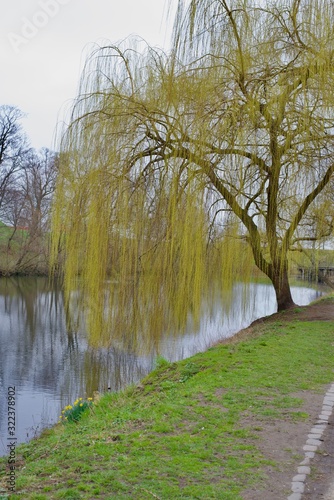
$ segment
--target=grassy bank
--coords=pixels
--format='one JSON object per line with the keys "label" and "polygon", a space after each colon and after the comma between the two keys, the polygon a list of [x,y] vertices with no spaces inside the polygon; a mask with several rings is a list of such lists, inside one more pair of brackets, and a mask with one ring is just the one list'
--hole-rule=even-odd
{"label": "grassy bank", "polygon": [[[330,321],[299,321],[297,307],[293,319],[286,322],[283,315],[276,317],[274,321],[257,324],[236,341],[215,346],[189,359],[172,364],[160,359],[157,369],[136,386],[117,394],[107,394],[91,409],[86,411],[79,423],[60,424],[45,432],[42,437],[17,449],[16,492],[9,499],[164,499],[213,499],[236,500],[244,498],[244,492],[255,488],[258,492],[268,487],[268,475],[281,471],[282,464],[266,454],[262,446],[263,430],[274,423],[287,423],[293,429],[303,424],[311,426],[311,416],[305,408],[304,394],[310,396],[323,393],[327,384],[333,382],[334,323]],[[301,457],[286,442],[283,447],[290,458],[285,466],[293,477]],[[2,477],[0,497],[6,492],[5,472],[6,460],[2,459],[0,466]]]}
{"label": "grassy bank", "polygon": [[29,275],[48,276],[49,272],[49,245],[47,235],[38,237],[33,237],[29,232],[27,228],[16,228],[7,226],[0,220],[0,276],[10,276],[17,275],[24,276]]}

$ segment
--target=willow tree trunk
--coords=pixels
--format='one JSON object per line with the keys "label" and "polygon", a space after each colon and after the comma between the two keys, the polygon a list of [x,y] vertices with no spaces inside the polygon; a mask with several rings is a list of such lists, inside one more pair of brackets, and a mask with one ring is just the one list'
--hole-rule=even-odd
{"label": "willow tree trunk", "polygon": [[280,311],[288,309],[295,306],[295,304],[292,298],[288,274],[288,267],[287,262],[280,262],[273,266],[273,272],[272,276],[269,276],[273,284],[275,291],[277,303],[277,310]]}

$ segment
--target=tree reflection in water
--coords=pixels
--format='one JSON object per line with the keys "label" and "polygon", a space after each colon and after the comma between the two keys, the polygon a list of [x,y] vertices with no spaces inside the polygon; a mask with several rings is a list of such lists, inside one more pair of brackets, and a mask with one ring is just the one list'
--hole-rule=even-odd
{"label": "tree reflection in water", "polygon": [[[118,390],[141,379],[152,369],[157,354],[172,360],[184,358],[204,349],[211,343],[225,336],[229,336],[258,317],[275,312],[275,297],[272,288],[267,285],[237,284],[224,294],[216,290],[210,297],[203,297],[200,317],[193,318],[191,311],[184,311],[182,329],[175,324],[175,330],[169,328],[164,331],[160,321],[158,332],[154,320],[154,312],[145,307],[147,302],[139,306],[142,312],[142,322],[131,323],[131,314],[120,320],[117,335],[104,331],[100,340],[88,333],[89,323],[79,307],[81,302],[74,292],[69,308],[65,307],[64,295],[61,286],[42,277],[0,278],[0,381],[1,393],[0,430],[3,448],[0,441],[0,453],[5,453],[6,424],[5,397],[8,386],[16,385],[17,395],[17,438],[20,443],[33,435],[30,428],[39,426],[44,418],[43,425],[57,421],[60,410],[78,397],[91,396],[94,391]],[[297,304],[308,303],[321,293],[313,289],[293,288]]]}

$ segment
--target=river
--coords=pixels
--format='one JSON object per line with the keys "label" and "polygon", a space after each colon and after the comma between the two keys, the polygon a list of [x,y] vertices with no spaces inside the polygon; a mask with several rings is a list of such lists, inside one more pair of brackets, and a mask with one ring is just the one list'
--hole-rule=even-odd
{"label": "river", "polygon": [[[44,278],[27,277],[23,278],[0,278],[0,456],[6,453],[8,410],[7,400],[8,388],[15,387],[16,398],[15,403],[16,424],[15,435],[18,443],[27,441],[39,434],[42,429],[57,422],[62,408],[79,397],[91,397],[94,392],[115,391],[137,382],[153,369],[157,354],[171,361],[182,359],[205,349],[214,342],[222,338],[227,338],[259,317],[273,313],[276,309],[274,292],[271,285],[237,283],[225,294],[217,294],[204,311],[196,328],[191,320],[182,334],[162,336],[158,345],[146,352],[126,352],[121,346],[91,347],[85,328],[79,327],[74,329],[69,310],[64,306],[64,297],[61,288]],[[303,286],[295,286],[291,288],[294,301],[300,305],[305,305],[323,294],[322,290]]]}

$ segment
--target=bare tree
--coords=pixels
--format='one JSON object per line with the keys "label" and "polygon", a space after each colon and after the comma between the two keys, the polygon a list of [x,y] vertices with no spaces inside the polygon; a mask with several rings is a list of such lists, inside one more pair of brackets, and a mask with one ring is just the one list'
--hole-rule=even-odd
{"label": "bare tree", "polygon": [[20,122],[24,115],[18,108],[6,105],[2,105],[0,108],[0,211],[3,205],[4,199],[13,182],[15,183],[15,174],[18,172],[22,165],[22,161],[28,148],[27,145],[27,141],[22,129]]}
{"label": "bare tree", "polygon": [[54,191],[58,168],[58,155],[44,147],[40,152],[32,149],[22,152],[19,161],[19,167],[12,171],[10,179],[6,186],[2,195],[1,218],[5,225],[3,226],[2,255],[7,257],[6,262],[3,266],[2,272],[46,272],[49,254],[50,216],[52,197]]}
{"label": "bare tree", "polygon": [[48,254],[48,234],[50,230],[50,216],[51,204],[57,176],[58,166],[58,155],[44,147],[38,152],[31,150],[27,154],[18,179],[17,180],[17,186],[19,190],[18,206],[14,207],[19,213],[19,224],[27,230],[27,237],[15,265],[16,270],[23,268],[37,269],[42,259],[44,270],[47,266]]}
{"label": "bare tree", "polygon": [[54,191],[58,168],[58,155],[44,147],[40,152],[31,151],[23,165],[20,183],[21,189],[25,199],[25,205],[24,216],[26,220],[25,224],[33,235],[39,236],[49,230],[49,219],[52,196]]}

